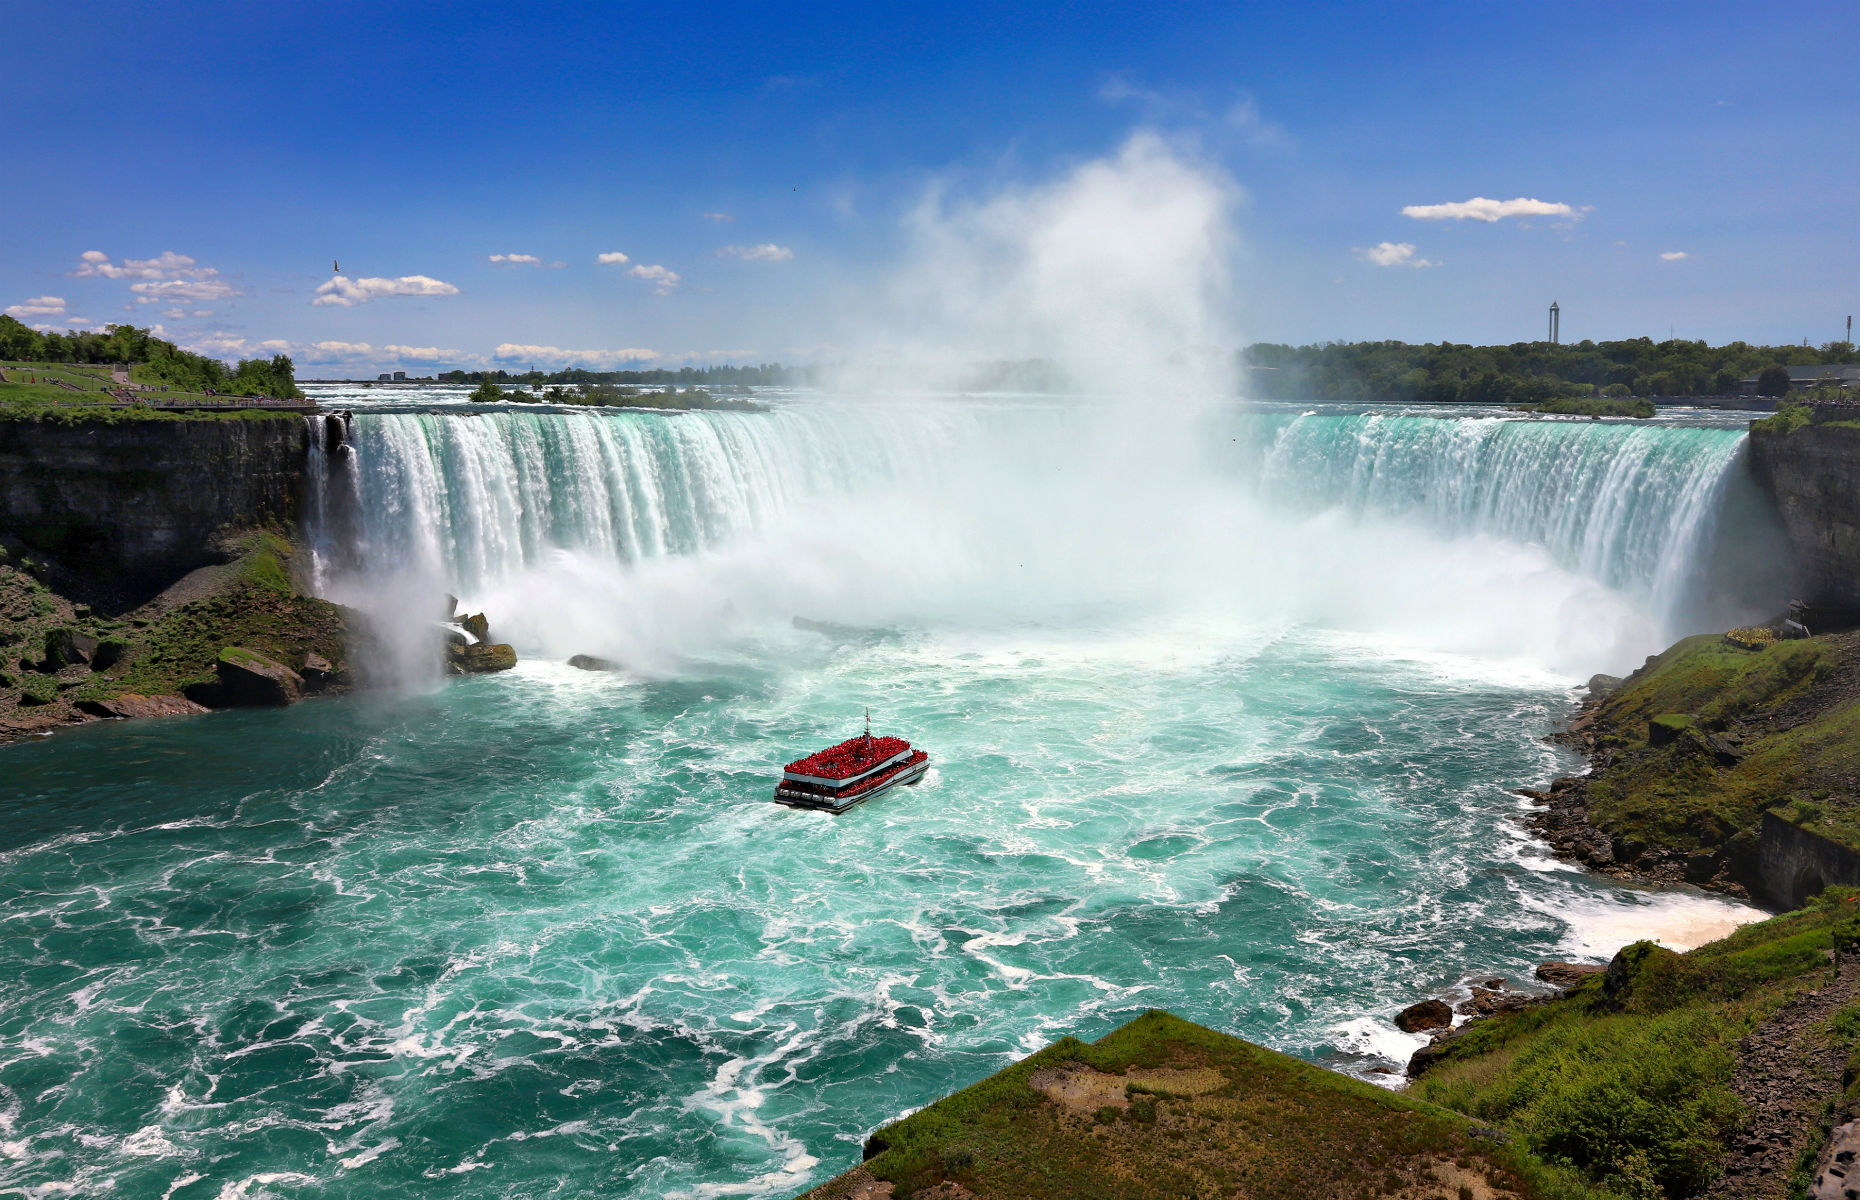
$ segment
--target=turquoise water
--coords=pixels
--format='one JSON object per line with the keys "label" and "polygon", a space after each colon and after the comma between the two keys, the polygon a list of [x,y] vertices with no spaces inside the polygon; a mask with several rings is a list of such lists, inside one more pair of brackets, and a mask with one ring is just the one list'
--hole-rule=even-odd
{"label": "turquoise water", "polygon": [[[1571,766],[1541,741],[1591,658],[1658,637],[1661,563],[1685,577],[1694,513],[1634,526],[1634,552],[1585,561],[1585,540],[1529,537],[1533,509],[1414,503],[1325,487],[1273,415],[1249,441],[1206,439],[1216,465],[1120,488],[1089,422],[938,408],[863,419],[818,409],[754,418],[359,418],[349,564],[330,563],[330,589],[390,598],[428,573],[485,609],[526,658],[514,673],[265,712],[93,727],[0,752],[0,1192],[166,1197],[788,1195],[853,1163],[869,1130],[1067,1032],[1090,1037],[1155,1006],[1357,1073],[1397,1064],[1415,1044],[1387,1022],[1404,1003],[1473,974],[1525,974],[1541,958],[1603,954],[1646,931],[1684,942],[1739,915],[1705,897],[1627,890],[1547,863],[1518,832],[1512,788]],[[835,819],[767,803],[777,764],[854,731],[862,708],[934,755],[929,778]],[[1637,449],[1581,426],[1545,452],[1605,459],[1620,487],[1648,460],[1708,497],[1737,450],[1734,432]],[[575,649],[621,657],[626,673],[590,676],[561,663]],[[999,472],[979,447],[1004,442],[1035,487]],[[792,628],[795,612],[858,625],[831,637]],[[1376,434],[1348,416],[1331,441],[1360,447]],[[902,428],[918,453],[886,455]]]}

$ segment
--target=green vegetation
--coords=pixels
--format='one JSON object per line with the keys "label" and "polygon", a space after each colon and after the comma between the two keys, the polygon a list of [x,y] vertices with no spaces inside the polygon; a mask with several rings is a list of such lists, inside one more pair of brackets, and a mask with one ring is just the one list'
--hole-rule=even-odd
{"label": "green vegetation", "polygon": [[1515,406],[1519,411],[1594,417],[1613,417],[1652,418],[1658,410],[1649,399],[1619,395],[1588,395]]}
{"label": "green vegetation", "polygon": [[1860,633],[1777,642],[1753,651],[1717,634],[1686,638],[1650,662],[1598,707],[1591,730],[1596,749],[1611,758],[1586,784],[1589,822],[1626,842],[1729,855],[1734,870],[1747,870],[1763,812],[1774,807],[1807,828],[1847,845],[1860,846],[1860,688]]}
{"label": "green vegetation", "polygon": [[[1577,1171],[1596,1185],[1637,1200],[1693,1195],[1716,1177],[1724,1146],[1738,1134],[1744,1113],[1731,1087],[1738,1041],[1788,1001],[1825,984],[1832,933],[1856,929],[1854,892],[1845,889],[1828,892],[1800,911],[1742,928],[1727,938],[1681,955],[1644,942],[1623,949],[1606,977],[1594,977],[1549,1003],[1475,1022],[1450,1041],[1413,1090],[1422,1099],[1504,1126],[1534,1154]],[[1852,1054],[1860,1020],[1835,1021],[1826,1035]]]}
{"label": "green vegetation", "polygon": [[[1600,1195],[1558,1170],[1487,1135],[1462,1116],[1357,1081],[1153,1010],[1092,1044],[1067,1038],[873,1135],[885,1148],[862,1168],[905,1198],[949,1180],[979,1195],[1065,1200],[1090,1197],[1169,1200],[1195,1196],[1243,1198],[1492,1196],[1498,1187],[1519,1198],[1580,1198]],[[842,1195],[844,1184],[827,1184],[813,1196]]]}
{"label": "green vegetation", "polygon": [[[256,530],[229,546],[230,561],[190,576],[186,595],[112,618],[58,596],[38,578],[44,565],[17,552],[0,555],[0,684],[0,734],[64,720],[73,704],[128,694],[171,695],[216,678],[216,661],[226,646],[243,646],[294,667],[311,651],[337,663],[346,658],[348,628],[344,610],[325,601],[298,594],[291,579],[292,546],[278,533]],[[67,631],[98,640],[91,664],[65,663],[54,650]]]}
{"label": "green vegetation", "polygon": [[573,368],[551,372],[466,371],[456,370],[439,373],[438,382],[456,384],[479,384],[489,381],[502,385],[517,384],[536,386],[548,385],[705,386],[709,387],[734,386],[810,385],[818,382],[819,368],[790,367],[767,363],[754,366],[720,366],[640,370],[601,371]]}
{"label": "green vegetation", "polygon": [[[1780,404],[1774,415],[1752,421],[1751,430],[1781,435],[1786,435],[1815,422],[1813,405],[1817,403],[1852,402],[1857,398],[1854,393],[1835,387],[1819,386],[1796,394]],[[1849,425],[1853,422],[1833,421],[1828,424]]]}
{"label": "green vegetation", "polygon": [[1737,394],[1742,381],[1771,366],[1808,362],[1843,365],[1857,360],[1852,343],[1830,343],[1816,350],[1803,346],[1754,346],[1738,341],[1714,348],[1701,341],[1639,339],[1554,345],[1543,341],[1480,347],[1448,343],[1415,345],[1398,342],[1335,343],[1300,347],[1261,343],[1243,351],[1243,364],[1254,368],[1253,385],[1260,395],[1287,400],[1328,401],[1395,400],[1418,403],[1460,403],[1536,404],[1603,394],[1676,397]]}
{"label": "green vegetation", "polygon": [[134,383],[164,386],[183,393],[299,399],[303,394],[296,385],[291,357],[281,354],[265,359],[240,360],[234,368],[209,357],[186,351],[142,328],[125,324],[108,326],[97,332],[39,333],[10,316],[0,315],[0,361],[24,364],[134,365],[128,375]]}

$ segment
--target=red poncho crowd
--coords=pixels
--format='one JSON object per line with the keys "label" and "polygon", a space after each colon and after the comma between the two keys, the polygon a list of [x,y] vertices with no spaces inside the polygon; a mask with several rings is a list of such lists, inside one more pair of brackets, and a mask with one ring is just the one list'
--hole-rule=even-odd
{"label": "red poncho crowd", "polygon": [[788,764],[785,771],[827,779],[845,779],[911,748],[908,741],[894,737],[868,737],[860,736]]}

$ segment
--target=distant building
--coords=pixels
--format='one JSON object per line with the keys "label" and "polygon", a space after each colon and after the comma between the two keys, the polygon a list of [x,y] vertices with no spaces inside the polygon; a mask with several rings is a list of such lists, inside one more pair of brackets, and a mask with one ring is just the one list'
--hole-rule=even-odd
{"label": "distant building", "polygon": [[[1860,388],[1860,366],[1849,365],[1804,364],[1787,366],[1790,389],[1799,391],[1826,384],[1846,389]],[[1758,376],[1752,376],[1741,381],[1742,394],[1755,395],[1758,384]]]}
{"label": "distant building", "polygon": [[387,372],[379,373],[378,381],[388,382],[393,380],[393,375]]}
{"label": "distant building", "polygon": [[391,378],[395,381],[405,381],[407,378],[405,371],[394,371]]}

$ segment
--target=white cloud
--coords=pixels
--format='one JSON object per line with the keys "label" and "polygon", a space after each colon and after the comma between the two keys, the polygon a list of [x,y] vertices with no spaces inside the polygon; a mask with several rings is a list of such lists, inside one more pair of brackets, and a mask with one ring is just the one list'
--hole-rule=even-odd
{"label": "white cloud", "polygon": [[200,267],[196,259],[167,250],[154,258],[142,260],[125,259],[121,264],[112,263],[105,252],[91,250],[80,255],[80,266],[71,274],[82,277],[100,276],[115,279],[161,280],[166,279],[212,279],[220,273],[214,268]]}
{"label": "white cloud", "polygon": [[1358,248],[1353,252],[1361,259],[1379,267],[1389,267],[1402,266],[1420,268],[1438,266],[1435,261],[1414,257],[1416,248],[1412,243],[1394,243],[1385,241],[1371,248]]}
{"label": "white cloud", "polygon": [[668,295],[680,284],[682,276],[663,266],[655,265],[636,265],[628,270],[629,275],[655,284],[655,294]]}
{"label": "white cloud", "polygon": [[458,294],[459,289],[453,285],[421,274],[394,278],[365,277],[352,280],[342,275],[336,275],[318,287],[312,304],[316,306],[334,305],[348,307],[385,297],[402,296],[445,296]]}
{"label": "white cloud", "polygon": [[136,294],[136,303],[149,304],[179,301],[208,301],[228,298],[238,294],[236,289],[223,281],[210,279],[176,279],[154,282],[140,282],[131,285],[131,291]]}
{"label": "white cloud", "polygon": [[1659,256],[1662,260],[1669,261],[1683,260],[1689,258],[1689,253],[1684,251],[1668,251],[1666,252],[1661,252]]}
{"label": "white cloud", "polygon": [[608,252],[599,254],[596,261],[600,265],[621,265],[630,261],[629,256],[620,252]]}
{"label": "white cloud", "polygon": [[793,249],[772,243],[764,243],[755,245],[728,245],[720,248],[715,254],[719,257],[735,258],[746,261],[779,262],[791,260],[794,256]]}
{"label": "white cloud", "polygon": [[303,351],[311,361],[344,361],[364,359],[372,359],[376,353],[375,347],[368,343],[354,343],[339,341],[320,341],[303,347]]}
{"label": "white cloud", "polygon": [[1417,219],[1438,220],[1457,220],[1472,219],[1492,224],[1506,217],[1541,216],[1559,216],[1578,220],[1582,215],[1566,203],[1541,201],[1522,197],[1510,200],[1492,200],[1481,196],[1467,201],[1428,205],[1408,205],[1401,210],[1402,215]]}
{"label": "white cloud", "polygon": [[576,366],[612,368],[626,364],[652,360],[660,357],[654,350],[640,348],[630,348],[614,350],[576,350],[547,345],[504,343],[496,346],[493,357],[501,361],[528,364],[532,363],[558,367]]}
{"label": "white cloud", "polygon": [[561,269],[566,268],[568,264],[562,260],[556,260],[549,263],[548,266],[552,269]]}
{"label": "white cloud", "polygon": [[18,304],[10,306],[4,310],[7,315],[22,319],[32,317],[55,317],[64,315],[66,308],[66,302],[63,298],[48,295],[30,298]]}
{"label": "white cloud", "polygon": [[[294,349],[290,342],[277,339],[254,342],[242,337],[224,333],[208,333],[183,344],[183,349],[218,358],[239,358],[266,357],[279,353],[292,353]],[[166,336],[166,331],[156,325],[149,331],[159,336]]]}
{"label": "white cloud", "polygon": [[703,219],[715,222],[728,222],[732,223],[736,220],[732,215],[722,212],[708,212],[701,214]]}
{"label": "white cloud", "polygon": [[523,265],[542,265],[542,260],[537,256],[526,254],[493,254],[488,257],[490,262],[496,264]]}
{"label": "white cloud", "polygon": [[444,360],[448,361],[465,357],[460,351],[436,347],[422,347],[388,344],[377,347],[370,343],[355,343],[342,341],[326,340],[302,346],[300,351],[312,362],[408,361],[433,362]]}

